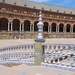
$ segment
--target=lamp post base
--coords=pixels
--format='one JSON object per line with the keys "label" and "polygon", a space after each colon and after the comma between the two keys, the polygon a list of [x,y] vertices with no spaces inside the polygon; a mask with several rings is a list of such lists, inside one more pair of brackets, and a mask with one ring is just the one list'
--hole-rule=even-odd
{"label": "lamp post base", "polygon": [[38,42],[36,41],[40,42],[45,42],[45,39],[38,39],[38,38],[33,41]]}
{"label": "lamp post base", "polygon": [[44,46],[43,48],[42,43],[46,42],[45,41],[44,39],[35,39],[35,45],[34,43],[35,53],[35,58],[34,56],[35,61],[35,65],[40,66],[43,61],[44,63]]}

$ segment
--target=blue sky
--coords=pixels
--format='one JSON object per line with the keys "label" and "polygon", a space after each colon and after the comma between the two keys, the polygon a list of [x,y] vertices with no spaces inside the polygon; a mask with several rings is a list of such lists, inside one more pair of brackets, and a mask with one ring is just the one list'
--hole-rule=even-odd
{"label": "blue sky", "polygon": [[29,0],[32,1],[38,2],[42,3],[54,5],[66,7],[73,8],[75,8],[75,0]]}

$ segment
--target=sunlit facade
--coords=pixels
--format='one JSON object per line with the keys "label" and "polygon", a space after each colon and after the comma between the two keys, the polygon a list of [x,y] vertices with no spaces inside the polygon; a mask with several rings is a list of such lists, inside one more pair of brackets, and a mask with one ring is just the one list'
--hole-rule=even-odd
{"label": "sunlit facade", "polygon": [[38,28],[37,30],[37,25],[36,25],[38,22],[39,11],[41,10],[43,13],[42,12],[44,26],[43,29],[44,33],[43,31],[44,38],[74,38],[75,36],[75,9],[71,8],[68,8],[56,6],[44,4],[39,3],[25,0],[0,0],[0,39],[12,39],[16,38],[14,39],[23,38],[36,38],[37,36],[38,31],[37,33]]}

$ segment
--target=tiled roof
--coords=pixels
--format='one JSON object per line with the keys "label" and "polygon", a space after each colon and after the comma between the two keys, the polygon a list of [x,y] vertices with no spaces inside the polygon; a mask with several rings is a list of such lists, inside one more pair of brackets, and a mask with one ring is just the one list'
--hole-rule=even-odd
{"label": "tiled roof", "polygon": [[[45,4],[31,1],[25,0],[5,0],[5,3],[14,5],[15,2],[17,4],[15,5],[21,6],[25,7],[23,6],[26,5],[26,7],[32,8],[36,7],[34,8],[39,9],[41,10],[43,7],[43,10],[50,11],[50,10],[54,12],[57,12],[57,9],[60,13],[64,13],[65,10],[65,13],[71,14],[69,13],[72,12],[72,14],[75,14],[75,9],[73,8],[62,7],[58,6]],[[1,0],[0,0],[1,3],[3,1]]]}

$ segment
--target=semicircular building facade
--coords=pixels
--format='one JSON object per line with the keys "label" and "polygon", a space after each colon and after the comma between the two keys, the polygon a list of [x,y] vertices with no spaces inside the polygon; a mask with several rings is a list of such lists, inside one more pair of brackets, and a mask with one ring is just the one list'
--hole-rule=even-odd
{"label": "semicircular building facade", "polygon": [[37,36],[37,32],[38,34],[37,29],[38,31],[37,27],[39,12],[40,11],[44,12],[42,13],[44,26],[43,28],[43,32],[44,38],[74,38],[75,36],[75,9],[73,8],[69,8],[57,6],[45,4],[31,1],[25,0],[0,0],[0,39],[4,39],[19,38],[36,38]]}

